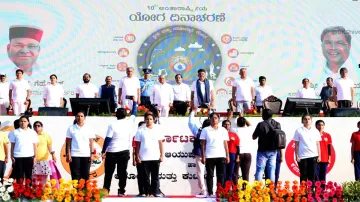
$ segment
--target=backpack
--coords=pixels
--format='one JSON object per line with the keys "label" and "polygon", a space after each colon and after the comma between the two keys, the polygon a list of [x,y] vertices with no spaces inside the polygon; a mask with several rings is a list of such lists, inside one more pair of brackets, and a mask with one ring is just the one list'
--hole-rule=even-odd
{"label": "backpack", "polygon": [[286,146],[286,135],[284,131],[280,129],[276,128],[274,128],[271,124],[266,121],[265,121],[269,126],[270,127],[270,131],[268,133],[269,136],[272,141],[269,144],[273,145],[270,147],[275,150],[280,149],[284,149]]}

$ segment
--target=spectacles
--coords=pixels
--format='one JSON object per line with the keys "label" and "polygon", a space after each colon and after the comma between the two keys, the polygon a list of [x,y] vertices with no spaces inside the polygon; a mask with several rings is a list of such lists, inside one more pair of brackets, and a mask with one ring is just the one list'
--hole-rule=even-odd
{"label": "spectacles", "polygon": [[29,44],[30,45],[17,44],[15,45],[10,45],[16,49],[20,49],[18,50],[25,48],[25,47],[29,50],[33,51],[38,49],[39,47],[39,45]]}
{"label": "spectacles", "polygon": [[342,48],[348,45],[349,44],[341,41],[333,43],[333,42],[328,41],[324,41],[323,44],[325,47],[332,48],[330,47]]}
{"label": "spectacles", "polygon": [[34,127],[43,127],[40,125],[34,125]]}

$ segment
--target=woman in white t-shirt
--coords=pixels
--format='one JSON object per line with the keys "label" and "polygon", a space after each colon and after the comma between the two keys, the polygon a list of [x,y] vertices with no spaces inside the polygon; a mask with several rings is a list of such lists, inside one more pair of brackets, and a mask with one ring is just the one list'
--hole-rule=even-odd
{"label": "woman in white t-shirt", "polygon": [[238,134],[240,141],[240,162],[236,162],[234,170],[234,175],[239,176],[239,169],[241,169],[241,175],[243,180],[248,181],[249,181],[249,175],[251,164],[252,157],[251,152],[252,149],[251,146],[253,143],[252,135],[254,131],[254,127],[249,127],[252,125],[251,124],[248,120],[243,117],[239,117],[237,120],[237,124],[236,133]]}
{"label": "woman in white t-shirt", "polygon": [[31,125],[28,116],[23,116],[19,119],[20,127],[9,134],[9,140],[11,143],[11,157],[13,165],[13,173],[12,177],[14,177],[18,182],[21,178],[32,179],[32,168],[36,163],[37,155],[36,157],[37,151],[38,138],[35,131],[31,129]]}
{"label": "woman in white t-shirt", "polygon": [[208,194],[213,197],[213,185],[214,169],[216,168],[217,183],[224,185],[225,171],[225,166],[230,162],[227,141],[229,140],[228,131],[224,128],[218,125],[219,123],[220,115],[216,113],[212,113],[209,117],[210,121],[210,126],[203,128],[200,137],[201,143],[201,153],[202,157],[201,160],[203,164],[205,164],[207,175],[206,182],[207,184]]}
{"label": "woman in white t-shirt", "polygon": [[315,182],[317,164],[320,160],[319,155],[320,157],[320,141],[322,140],[319,132],[316,128],[311,126],[312,118],[310,114],[302,116],[302,120],[303,126],[297,129],[295,132],[293,140],[295,141],[295,152],[296,160],[298,163],[300,171],[300,181],[310,181]]}
{"label": "woman in white t-shirt", "polygon": [[[149,114],[145,114],[145,120],[146,126],[138,128],[138,130],[135,136],[136,148],[136,160],[138,164],[142,164],[143,173],[142,176],[143,180],[142,184],[144,189],[144,194],[148,197],[156,197],[161,196],[160,189],[159,175],[159,171],[160,163],[163,161],[164,157],[163,143],[162,142],[164,138],[160,126],[154,123],[155,118],[152,113],[147,113]],[[150,181],[150,175],[151,177],[151,184]]]}
{"label": "woman in white t-shirt", "polygon": [[89,126],[85,122],[86,117],[84,112],[80,111],[76,115],[75,119],[76,123],[70,126],[67,131],[66,138],[67,150],[66,161],[69,163],[70,167],[72,180],[78,180],[82,179],[86,180],[89,179],[90,166],[93,159],[93,155],[95,154],[93,144],[93,140],[96,136]]}

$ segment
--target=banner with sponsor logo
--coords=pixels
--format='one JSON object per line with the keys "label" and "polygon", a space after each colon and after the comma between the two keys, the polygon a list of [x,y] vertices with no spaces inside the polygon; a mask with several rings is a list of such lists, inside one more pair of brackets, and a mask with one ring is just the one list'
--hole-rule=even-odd
{"label": "banner with sponsor logo", "polygon": [[[75,97],[76,86],[83,82],[82,75],[87,72],[92,76],[90,81],[100,87],[108,75],[113,76],[113,82],[117,87],[119,81],[125,74],[126,67],[134,67],[136,76],[141,77],[143,68],[152,68],[152,79],[157,80],[157,75],[165,75],[168,83],[175,84],[175,74],[182,74],[185,83],[190,84],[197,78],[197,70],[201,68],[205,69],[210,80],[214,81],[217,111],[226,111],[234,79],[239,79],[239,68],[247,68],[249,77],[258,85],[258,76],[266,76],[268,85],[273,88],[274,95],[285,101],[286,97],[294,97],[298,89],[302,87],[301,80],[306,77],[310,79],[310,86],[319,95],[327,77],[339,78],[338,67],[347,67],[349,71],[348,76],[354,80],[356,89],[355,94],[356,100],[360,98],[359,86],[360,40],[360,32],[357,21],[360,2],[348,0],[288,1],[279,1],[269,2],[265,0],[251,1],[227,1],[217,0],[204,2],[188,0],[178,3],[161,0],[150,0],[145,3],[139,0],[115,2],[111,0],[98,1],[25,1],[3,0],[0,6],[0,28],[3,32],[0,36],[0,72],[6,73],[9,81],[15,79],[15,68],[23,68],[31,86],[31,97],[34,110],[43,105],[42,97],[45,85],[49,83],[49,74],[57,74],[59,83],[64,87],[66,98]],[[9,34],[9,28],[18,25],[36,27],[42,31],[42,36],[33,37],[38,41],[30,40]],[[341,26],[338,31],[322,32],[332,26]]]}
{"label": "banner with sponsor logo", "polygon": [[[161,125],[163,131],[165,156],[164,161],[160,165],[160,172],[159,174],[161,189],[166,195],[192,195],[200,193],[197,182],[196,166],[194,156],[192,152],[194,138],[188,128],[188,118],[161,118]],[[330,165],[328,169],[328,180],[339,182],[354,180],[354,171],[353,166],[350,161],[350,150],[351,146],[350,141],[351,133],[358,130],[357,125],[358,119],[354,118],[324,118],[325,124],[325,131],[331,134],[333,145],[332,156]],[[30,121],[40,120],[44,125],[44,130],[52,137],[53,143],[57,158],[57,165],[63,178],[67,179],[71,179],[69,166],[65,159],[65,140],[67,128],[73,123],[73,117],[33,117]],[[294,143],[292,140],[295,130],[301,126],[301,117],[296,118],[277,118],[276,120],[280,122],[282,129],[286,132],[288,144],[284,152],[285,157],[281,167],[280,180],[299,180],[299,169],[297,163],[294,158]],[[100,156],[108,124],[115,121],[115,118],[101,117],[87,117],[86,123],[93,127],[93,130],[96,135],[95,144],[96,154],[96,158],[92,163],[91,168],[90,177],[98,180],[100,186],[102,186],[104,177],[104,162]],[[136,177],[137,173],[136,169],[132,164],[132,157],[128,164],[128,177],[126,190],[128,194],[138,194],[137,183]],[[252,141],[244,144],[251,144],[252,152],[252,160],[250,172],[250,179],[254,181],[254,177],[256,166],[256,161],[257,141]],[[10,131],[12,122],[16,117],[1,117],[2,126],[1,131]],[[111,188],[111,194],[117,194],[118,184],[117,174],[115,170]],[[248,118],[254,128],[261,119],[259,118]],[[9,176],[11,171],[11,161],[7,165],[5,176]],[[197,118],[199,127],[204,118]],[[137,118],[136,123],[142,120],[142,118]],[[314,123],[319,118],[312,118]],[[235,126],[235,120],[233,120],[231,125]],[[134,124],[134,135],[137,130]]]}

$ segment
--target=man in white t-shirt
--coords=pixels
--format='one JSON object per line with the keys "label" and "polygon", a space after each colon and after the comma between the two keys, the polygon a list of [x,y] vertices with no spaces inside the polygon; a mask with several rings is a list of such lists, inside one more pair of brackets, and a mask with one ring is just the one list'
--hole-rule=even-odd
{"label": "man in white t-shirt", "polygon": [[57,76],[54,74],[53,73],[50,77],[50,79],[51,83],[46,86],[44,90],[44,97],[43,95],[44,102],[44,106],[47,107],[60,107],[63,103],[64,91],[62,86],[58,83],[57,82]]}
{"label": "man in white t-shirt", "polygon": [[76,98],[98,98],[98,89],[94,84],[90,83],[91,75],[87,73],[86,72],[83,76],[83,79],[84,83],[79,85],[76,89]]}
{"label": "man in white t-shirt", "polygon": [[319,162],[321,154],[320,151],[320,141],[322,140],[319,132],[316,128],[311,126],[312,122],[312,117],[309,115],[303,115],[302,120],[303,126],[297,129],[295,132],[293,139],[295,142],[295,153],[296,161],[298,162],[300,171],[300,182],[305,181],[311,181],[314,183],[316,175],[317,162]]}
{"label": "man in white t-shirt", "polygon": [[341,78],[336,79],[334,83],[333,89],[334,101],[338,108],[351,108],[353,104],[354,100],[354,84],[353,80],[347,77],[348,71],[346,68],[341,68],[340,71]]}
{"label": "man in white t-shirt", "polygon": [[236,111],[241,113],[242,114],[246,111],[250,109],[255,103],[255,95],[254,84],[253,80],[247,77],[247,69],[245,68],[241,68],[239,73],[240,75],[240,79],[235,80],[233,84],[232,91],[232,99],[234,103],[234,106],[236,106]]}
{"label": "man in white t-shirt", "polygon": [[255,88],[255,104],[258,112],[260,112],[263,108],[263,100],[264,100],[273,94],[272,90],[270,86],[266,85],[266,77],[264,76],[260,76],[259,79],[259,83],[260,85]]}
{"label": "man in white t-shirt", "polygon": [[118,102],[123,108],[128,107],[131,109],[133,104],[133,99],[131,98],[135,97],[135,99],[138,105],[140,104],[140,82],[138,78],[134,76],[133,75],[134,69],[131,67],[127,67],[126,72],[127,76],[124,77],[120,80],[119,85],[118,98]]}
{"label": "man in white t-shirt", "polygon": [[23,70],[19,69],[17,70],[16,71],[16,79],[12,81],[9,87],[9,96],[10,104],[13,108],[13,112],[15,115],[19,115],[25,112],[26,108],[26,107],[29,103],[30,97],[30,86],[28,81],[24,79],[23,78]]}
{"label": "man in white t-shirt", "polygon": [[299,98],[307,98],[316,99],[316,95],[314,89],[310,87],[310,82],[308,78],[305,78],[302,80],[303,88],[300,88],[297,92],[296,97]]}
{"label": "man in white t-shirt", "polygon": [[208,193],[211,197],[213,194],[213,185],[214,169],[216,168],[217,183],[219,183],[223,186],[224,185],[225,169],[225,165],[230,162],[227,141],[229,140],[228,131],[224,128],[218,125],[219,123],[220,115],[216,113],[212,113],[209,117],[210,117],[210,126],[204,128],[201,132],[200,139],[202,143],[201,144],[202,163],[206,165],[207,176],[206,180],[207,184]]}
{"label": "man in white t-shirt", "polygon": [[214,101],[214,89],[213,82],[207,79],[206,77],[206,73],[204,69],[199,69],[198,71],[198,75],[199,79],[193,82],[191,88],[191,105],[196,107],[203,108],[212,108],[215,106]]}
{"label": "man in white t-shirt", "polygon": [[6,115],[7,113],[7,109],[9,106],[9,84],[10,83],[6,82],[6,74],[2,73],[0,73],[0,115]]}
{"label": "man in white t-shirt", "polygon": [[159,79],[159,83],[155,84],[153,87],[152,92],[150,96],[151,103],[157,105],[157,107],[160,112],[160,116],[163,117],[168,117],[170,107],[172,107],[174,97],[173,90],[171,85],[165,82],[165,76],[160,74]]}

